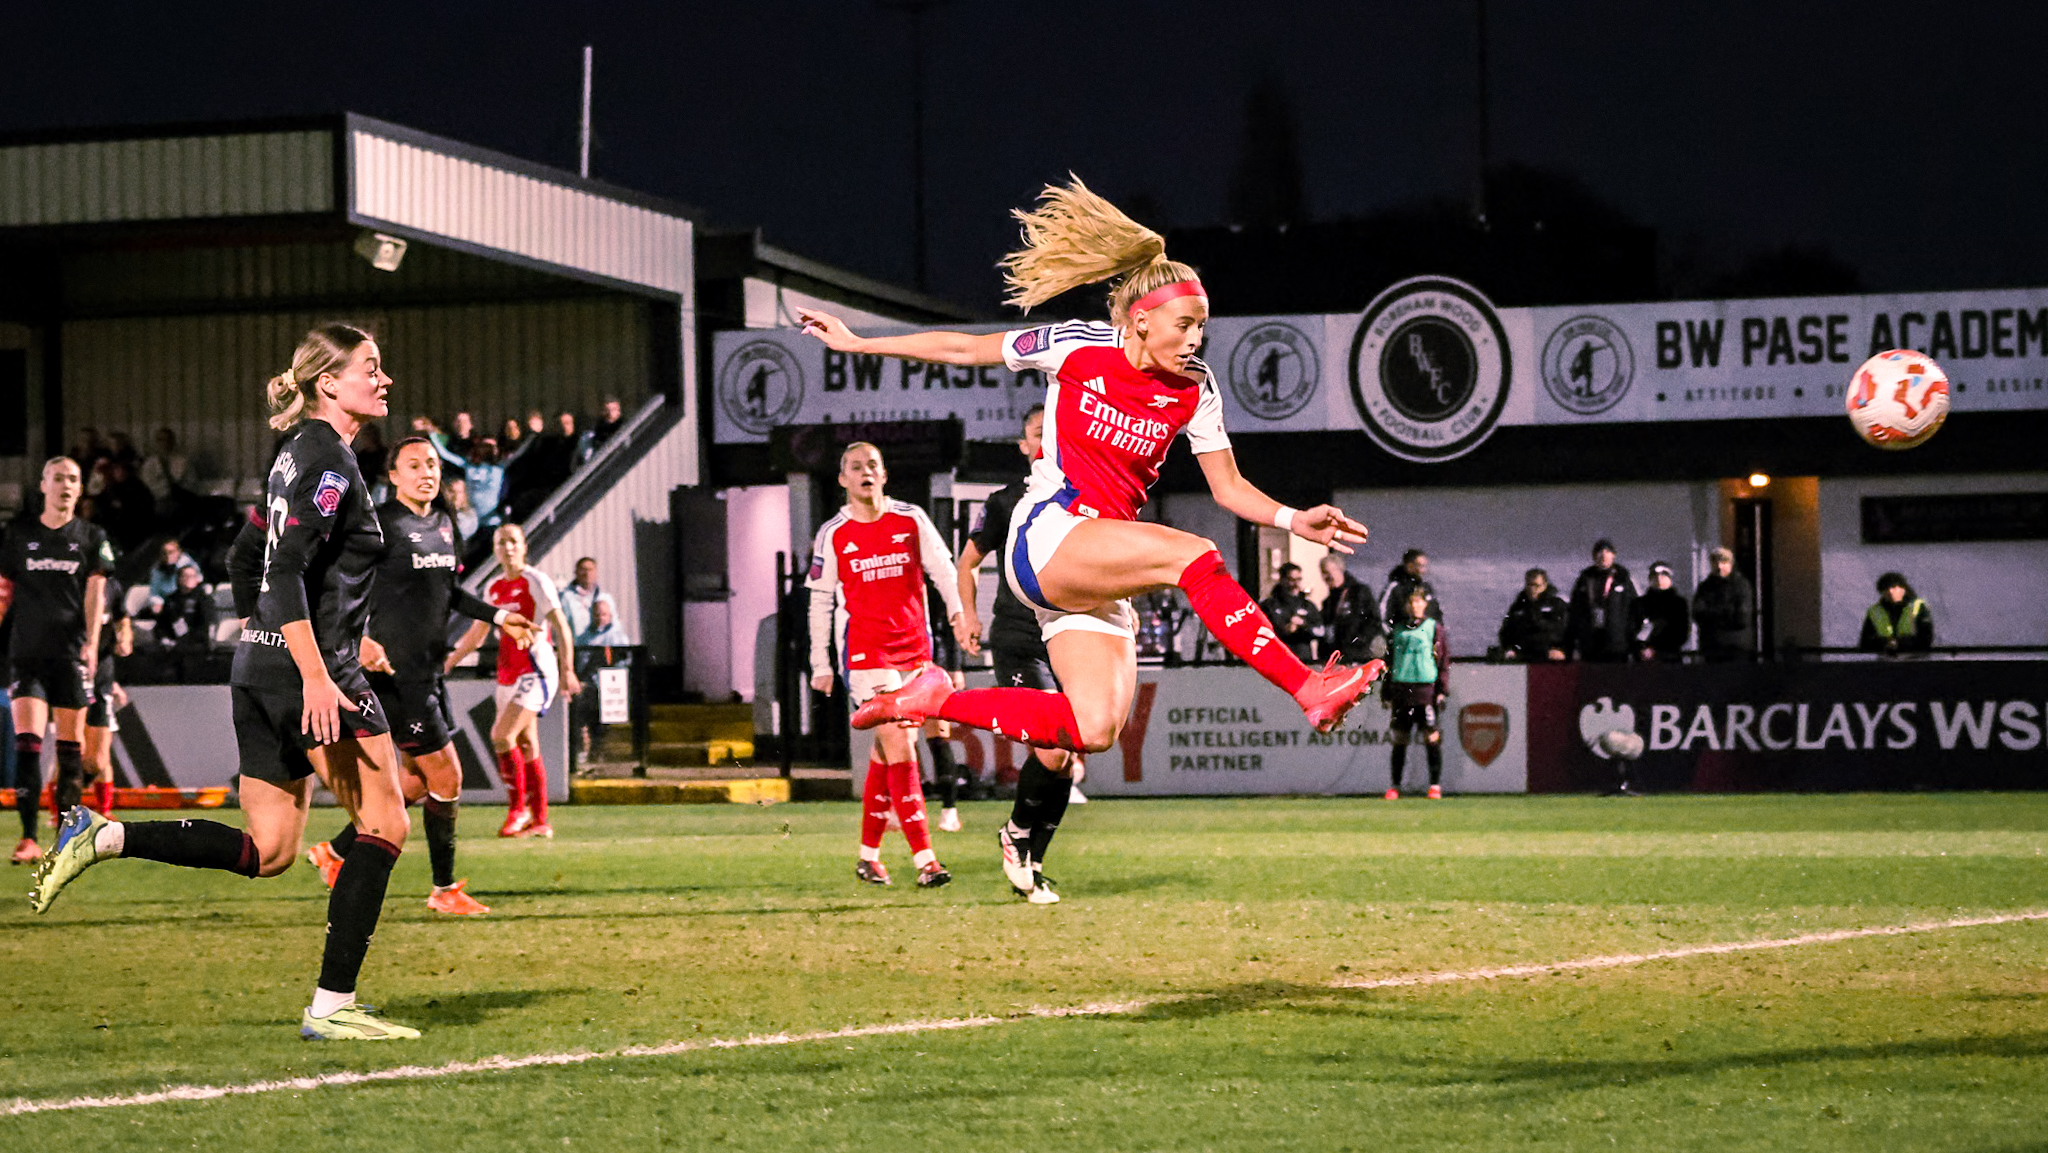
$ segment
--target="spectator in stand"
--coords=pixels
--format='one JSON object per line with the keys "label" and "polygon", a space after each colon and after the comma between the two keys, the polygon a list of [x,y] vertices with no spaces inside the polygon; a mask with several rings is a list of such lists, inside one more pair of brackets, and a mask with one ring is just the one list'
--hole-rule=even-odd
{"label": "spectator in stand", "polygon": [[445,435],[436,430],[429,434],[443,460],[461,470],[468,502],[481,526],[494,526],[499,523],[500,506],[505,486],[506,466],[500,462],[497,443],[490,437],[479,438],[474,444],[471,456],[465,458],[447,448]]}
{"label": "spectator in stand", "polygon": [[149,570],[148,581],[149,595],[148,606],[151,611],[157,611],[179,584],[179,576],[184,570],[201,571],[197,561],[183,551],[181,544],[175,537],[164,541],[160,547],[160,560]]}
{"label": "spectator in stand", "polygon": [[1390,569],[1380,605],[1380,617],[1389,629],[1404,614],[1409,594],[1418,588],[1426,594],[1428,613],[1431,619],[1442,621],[1443,613],[1432,586],[1426,580],[1429,564],[1428,554],[1420,548],[1410,548],[1404,554],[1402,563]]}
{"label": "spectator in stand", "polygon": [[466,542],[475,541],[480,521],[479,516],[469,500],[466,479],[460,475],[446,477],[443,483],[443,495],[458,530]]}
{"label": "spectator in stand", "polygon": [[1531,568],[1525,575],[1525,586],[1508,608],[1500,627],[1498,637],[1503,655],[1510,660],[1536,663],[1564,661],[1567,657],[1569,622],[1569,608],[1565,600],[1554,591],[1545,569]]}
{"label": "spectator in stand", "polygon": [[1636,656],[1643,661],[1679,662],[1693,629],[1686,598],[1674,588],[1673,571],[1666,562],[1655,561],[1649,571],[1651,587],[1635,602],[1633,614],[1635,624],[1632,633],[1638,645]]}
{"label": "spectator in stand", "polygon": [[1698,628],[1698,650],[1703,660],[1711,664],[1751,659],[1754,651],[1755,598],[1748,579],[1734,570],[1734,554],[1726,548],[1715,548],[1709,554],[1714,571],[1696,587],[1691,613]]}
{"label": "spectator in stand", "polygon": [[111,468],[117,462],[125,466],[129,476],[133,478],[139,470],[141,459],[130,436],[126,433],[118,430],[107,433],[107,451],[96,467],[94,475],[88,478],[88,493],[99,496],[113,480]]}
{"label": "spectator in stand", "polygon": [[611,616],[616,618],[617,610],[615,599],[598,585],[598,564],[594,558],[586,556],[576,561],[572,580],[561,588],[562,606],[571,631],[579,637],[590,628],[595,615],[595,607],[601,603],[609,607]]}
{"label": "spectator in stand", "polygon": [[178,683],[193,683],[205,676],[204,665],[213,648],[213,632],[220,618],[212,594],[201,585],[201,574],[196,567],[178,569],[178,585],[159,607],[138,615],[155,622],[152,638],[153,644],[167,659]]}
{"label": "spectator in stand", "polygon": [[156,502],[148,487],[135,475],[132,461],[121,457],[110,457],[100,463],[107,482],[94,501],[95,521],[122,552],[131,551],[154,532],[156,524]]}
{"label": "spectator in stand", "polygon": [[1269,595],[1260,606],[1273,623],[1280,640],[1304,663],[1315,661],[1315,647],[1320,631],[1320,612],[1302,589],[1302,569],[1294,563],[1285,563],[1279,569],[1278,578]]}
{"label": "spectator in stand", "polygon": [[467,411],[459,411],[454,415],[451,425],[452,432],[449,438],[449,447],[451,451],[466,457],[471,454],[476,436],[474,420],[472,414]]}
{"label": "spectator in stand", "polygon": [[531,437],[523,465],[516,469],[508,468],[508,517],[522,521],[569,478],[580,461],[582,438],[578,433],[574,414],[564,412],[558,415],[558,429]]}
{"label": "spectator in stand", "polygon": [[570,440],[570,472],[581,467],[594,453],[593,437],[589,430],[577,430],[577,419],[574,414],[566,411],[559,414],[557,420],[561,434]]}
{"label": "spectator in stand", "polygon": [[72,446],[65,454],[79,464],[81,473],[89,483],[95,475],[99,462],[108,455],[108,449],[97,428],[83,425],[79,430]]}
{"label": "spectator in stand", "polygon": [[411,435],[431,436],[439,432],[438,428],[430,417],[422,414],[412,417],[410,423]]}
{"label": "spectator in stand", "polygon": [[1384,652],[1384,630],[1375,600],[1368,584],[1350,577],[1343,554],[1333,552],[1324,557],[1319,564],[1329,591],[1321,608],[1324,644],[1337,653],[1345,664],[1360,665],[1376,657],[1375,644]]}
{"label": "spectator in stand", "polygon": [[[594,741],[602,737],[600,693],[595,691],[599,669],[630,664],[630,653],[615,651],[633,644],[630,637],[616,620],[614,605],[607,594],[593,601],[585,624],[578,628],[571,617],[572,627],[576,628],[576,666],[578,678],[594,688],[571,699],[571,720],[578,743],[580,760],[591,756]],[[569,598],[564,597],[565,610]]]}
{"label": "spectator in stand", "polygon": [[1635,587],[1627,570],[1618,564],[1614,544],[1603,537],[1592,547],[1593,564],[1581,572],[1570,597],[1568,648],[1581,660],[1597,662],[1628,661],[1633,649]]}
{"label": "spectator in stand", "polygon": [[1876,582],[1879,599],[1865,614],[1858,645],[1859,649],[1889,657],[1929,651],[1934,644],[1934,626],[1929,608],[1899,572],[1886,572]]}
{"label": "spectator in stand", "polygon": [[603,403],[603,418],[595,424],[591,430],[591,449],[593,454],[612,438],[623,426],[624,420],[622,403],[617,397],[607,397]]}
{"label": "spectator in stand", "polygon": [[504,422],[498,442],[501,451],[508,453],[522,446],[527,436],[524,425],[515,418],[508,417]]}
{"label": "spectator in stand", "polygon": [[156,501],[159,519],[177,518],[181,506],[188,500],[189,459],[178,451],[176,434],[170,428],[160,428],[154,438],[155,451],[143,461],[138,471],[139,478],[147,485]]}

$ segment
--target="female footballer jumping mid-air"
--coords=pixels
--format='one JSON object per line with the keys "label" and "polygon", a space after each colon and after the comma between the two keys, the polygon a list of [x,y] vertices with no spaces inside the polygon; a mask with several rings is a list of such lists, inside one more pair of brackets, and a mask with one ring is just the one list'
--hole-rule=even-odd
{"label": "female footballer jumping mid-air", "polygon": [[361,329],[334,323],[310,331],[295,351],[290,369],[267,383],[272,428],[287,432],[267,477],[263,527],[245,527],[229,559],[238,609],[248,615],[233,659],[231,694],[246,831],[210,821],[112,822],[79,805],[65,813],[54,849],[38,868],[30,904],[40,914],[90,865],[124,857],[266,877],[283,874],[299,855],[316,764],[358,832],[330,893],[319,982],[299,1024],[303,1037],[333,1040],[387,1040],[420,1036],[356,1003],[356,983],[408,825],[396,748],[357,655],[384,537],[349,443],[364,424],[387,416],[388,377],[376,341]]}
{"label": "female footballer jumping mid-air", "polygon": [[[1220,397],[1207,367],[1196,357],[1209,315],[1208,297],[1192,268],[1166,258],[1163,239],[1075,181],[1045,190],[1039,209],[1019,213],[1025,246],[1004,259],[1010,302],[1029,308],[1072,288],[1114,277],[1109,324],[1073,322],[982,336],[939,331],[873,339],[856,336],[834,315],[803,310],[804,329],[835,350],[956,364],[1041,370],[1047,380],[1045,439],[1024,499],[1015,508],[1004,550],[1005,575],[1015,593],[1036,611],[1062,693],[1007,687],[955,691],[942,671],[929,667],[896,692],[878,695],[853,714],[857,728],[936,717],[995,732],[1034,746],[1093,753],[1111,748],[1129,714],[1136,681],[1134,618],[1126,598],[1171,585],[1184,590],[1198,616],[1226,647],[1295,699],[1317,731],[1333,730],[1384,670],[1383,662],[1310,670],[1288,650],[1251,597],[1231,578],[1213,542],[1167,526],[1135,520],[1174,437],[1185,431],[1218,504],[1249,521],[1269,523],[1342,552],[1366,538],[1367,527],[1327,503],[1301,511],[1282,505],[1241,477],[1222,422]],[[1066,779],[1046,774],[1062,790]]]}
{"label": "female footballer jumping mid-air", "polygon": [[[367,630],[361,641],[361,661],[388,721],[407,773],[403,780],[408,800],[421,802],[433,887],[426,904],[437,913],[478,916],[490,910],[464,891],[465,882],[455,878],[456,820],[462,780],[443,674],[450,612],[498,625],[517,640],[528,638],[530,623],[518,613],[489,604],[460,587],[460,559],[465,543],[448,512],[437,505],[442,471],[434,444],[423,436],[401,440],[391,452],[388,474],[395,496],[377,509],[387,549],[378,566]],[[330,841],[314,845],[306,856],[332,888],[356,838],[355,825],[349,824]]]}

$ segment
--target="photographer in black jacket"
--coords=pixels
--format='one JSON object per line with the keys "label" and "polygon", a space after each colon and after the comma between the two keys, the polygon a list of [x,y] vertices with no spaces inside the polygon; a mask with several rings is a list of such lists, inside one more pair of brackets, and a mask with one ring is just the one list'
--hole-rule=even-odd
{"label": "photographer in black jacket", "polygon": [[1551,585],[1546,570],[1532,567],[1525,576],[1525,586],[1508,608],[1499,629],[1499,643],[1506,659],[1530,662],[1562,661],[1567,659],[1569,606]]}
{"label": "photographer in black jacket", "polygon": [[1581,660],[1597,662],[1627,662],[1633,649],[1635,587],[1627,570],[1617,563],[1614,544],[1604,537],[1592,547],[1593,564],[1580,572],[1570,599],[1569,649]]}

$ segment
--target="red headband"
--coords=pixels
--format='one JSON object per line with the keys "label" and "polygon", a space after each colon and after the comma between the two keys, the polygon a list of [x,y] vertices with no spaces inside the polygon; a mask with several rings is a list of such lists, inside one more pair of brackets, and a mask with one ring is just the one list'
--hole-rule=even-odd
{"label": "red headband", "polygon": [[1191,279],[1166,285],[1149,292],[1129,306],[1129,313],[1154,308],[1172,299],[1185,296],[1198,296],[1207,299],[1207,293],[1200,281]]}

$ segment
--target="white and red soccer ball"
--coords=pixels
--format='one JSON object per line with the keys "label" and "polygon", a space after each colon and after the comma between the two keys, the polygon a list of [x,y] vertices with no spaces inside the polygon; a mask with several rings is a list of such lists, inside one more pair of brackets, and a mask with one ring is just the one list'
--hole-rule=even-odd
{"label": "white and red soccer ball", "polygon": [[1846,412],[1857,433],[1869,444],[1888,450],[1904,450],[1926,442],[1938,431],[1949,412],[1950,386],[1944,371],[1930,357],[1912,350],[1889,350],[1870,357],[1854,374],[1845,396]]}

